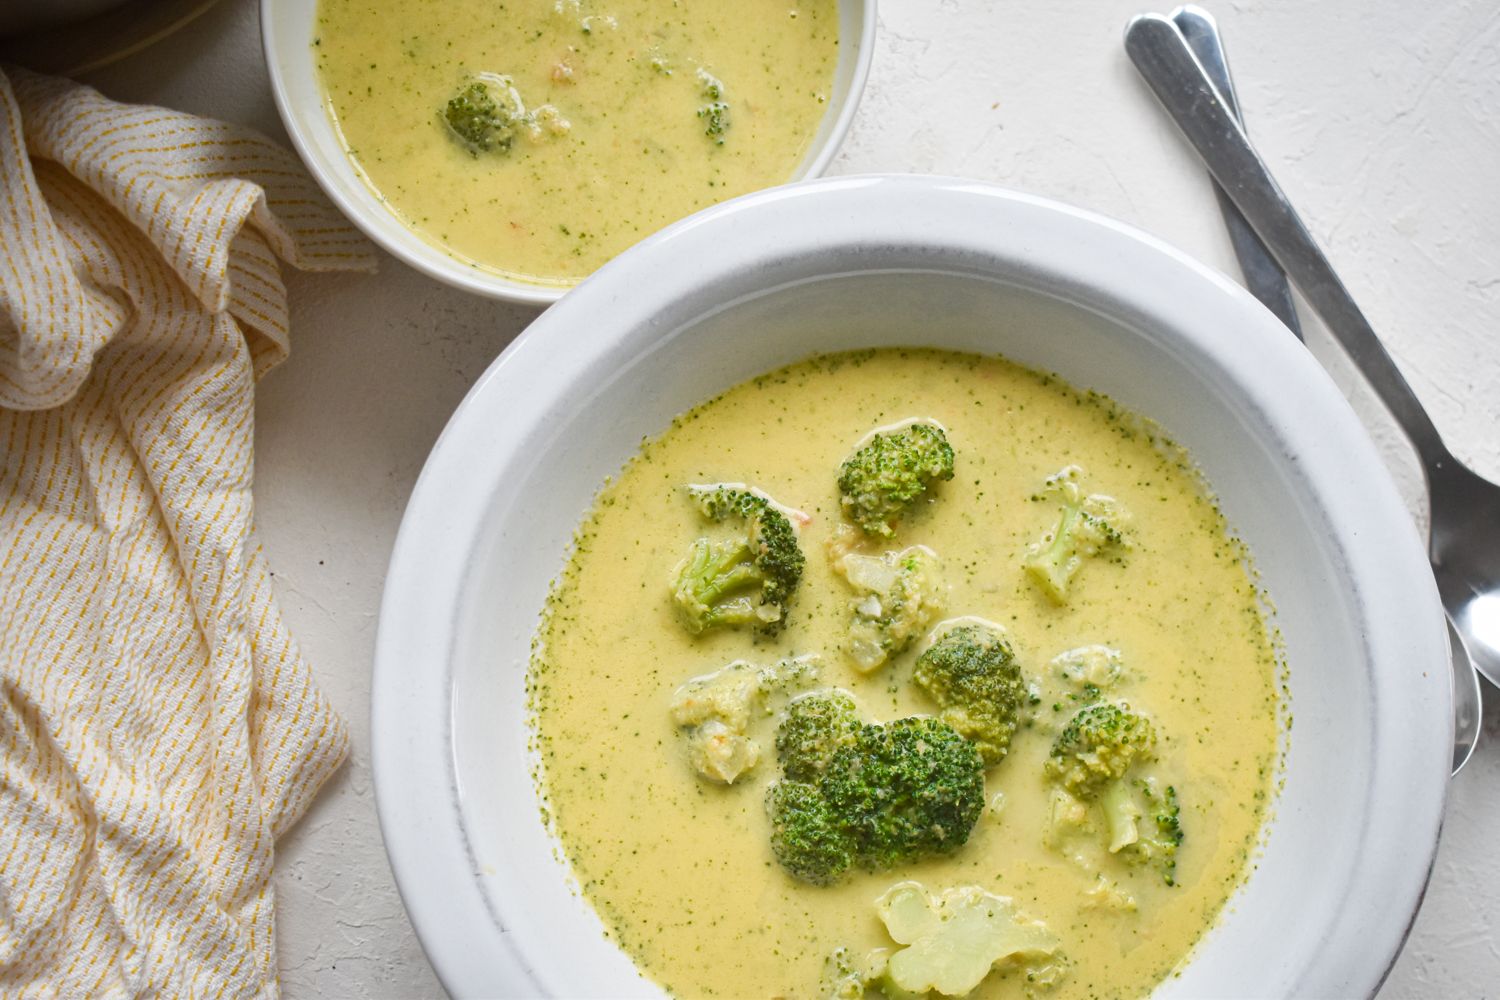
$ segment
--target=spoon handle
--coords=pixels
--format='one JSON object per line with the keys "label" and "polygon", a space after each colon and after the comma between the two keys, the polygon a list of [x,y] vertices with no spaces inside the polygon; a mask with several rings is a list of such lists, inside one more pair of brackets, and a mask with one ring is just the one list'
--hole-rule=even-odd
{"label": "spoon handle", "polygon": [[1215,178],[1330,330],[1401,426],[1428,468],[1438,467],[1449,454],[1425,410],[1244,133],[1171,19],[1148,13],[1132,19],[1126,31],[1125,47],[1138,70]]}
{"label": "spoon handle", "polygon": [[[1218,182],[1214,180],[1213,185],[1231,242],[1248,290],[1301,340],[1303,335],[1286,275]],[[1215,21],[1209,13],[1196,5],[1188,4],[1176,9],[1170,16],[1230,112],[1243,130],[1244,119],[1236,97],[1224,47]]]}

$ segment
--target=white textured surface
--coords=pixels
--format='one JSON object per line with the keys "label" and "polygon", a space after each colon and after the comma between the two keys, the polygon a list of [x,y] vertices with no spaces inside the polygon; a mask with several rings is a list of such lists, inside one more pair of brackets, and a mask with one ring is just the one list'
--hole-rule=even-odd
{"label": "white textured surface", "polygon": [[[535,313],[469,298],[386,259],[379,277],[293,277],[293,360],[262,383],[258,411],[258,521],[288,616],[331,697],[352,723],[354,758],[282,845],[278,876],[282,981],[288,996],[398,997],[440,995],[396,896],[376,825],[368,763],[369,667],[382,574],[404,502],[429,447],[469,384]],[[1490,0],[1331,0],[1315,3],[1209,2],[1225,33],[1250,132],[1458,453],[1487,476],[1500,476],[1500,128],[1500,9]],[[1149,229],[1230,274],[1237,274],[1207,182],[1122,55],[1120,29],[1145,0],[1058,0],[1050,4],[885,0],[870,88],[835,172],[907,170],[976,176],[1079,204]],[[1454,784],[1434,884],[1382,997],[1482,997],[1500,994],[1500,793],[1500,694],[1488,688],[1487,741]],[[88,78],[108,94],[241,121],[280,136],[262,65],[254,0],[227,0],[177,37]],[[1309,322],[1313,350],[1352,394],[1417,514],[1422,484],[1404,444],[1324,334]]]}

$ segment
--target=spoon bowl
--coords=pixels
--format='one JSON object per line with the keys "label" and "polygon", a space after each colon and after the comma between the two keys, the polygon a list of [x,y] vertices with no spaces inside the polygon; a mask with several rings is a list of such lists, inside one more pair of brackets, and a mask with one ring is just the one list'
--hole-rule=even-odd
{"label": "spoon bowl", "polygon": [[1482,718],[1482,698],[1479,678],[1461,633],[1450,616],[1446,620],[1449,642],[1453,677],[1454,741],[1451,774],[1456,775],[1470,759],[1478,742]]}
{"label": "spoon bowl", "polygon": [[1432,505],[1429,550],[1442,601],[1463,637],[1473,665],[1493,683],[1500,685],[1500,487],[1478,475],[1445,452],[1426,466]]}

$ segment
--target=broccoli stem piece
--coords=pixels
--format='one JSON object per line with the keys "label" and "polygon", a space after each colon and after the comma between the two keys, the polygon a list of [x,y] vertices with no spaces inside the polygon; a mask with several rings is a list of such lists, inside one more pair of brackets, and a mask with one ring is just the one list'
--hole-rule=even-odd
{"label": "broccoli stem piece", "polygon": [[882,981],[901,995],[926,995],[932,992],[949,997],[963,997],[973,992],[997,965],[1017,965],[1041,974],[1051,970],[1055,978],[1054,960],[1059,958],[1060,941],[1044,924],[1021,913],[1011,898],[992,894],[977,886],[959,886],[933,894],[919,883],[908,881],[893,886],[876,901],[877,912],[893,941],[905,946],[890,954]]}

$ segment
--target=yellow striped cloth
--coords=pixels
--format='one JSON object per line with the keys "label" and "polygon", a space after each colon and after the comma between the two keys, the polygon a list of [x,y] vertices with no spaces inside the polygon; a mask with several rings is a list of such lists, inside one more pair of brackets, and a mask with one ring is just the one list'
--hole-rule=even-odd
{"label": "yellow striped cloth", "polygon": [[246,129],[160,109],[115,104],[87,87],[8,68],[0,70],[0,724],[0,994],[29,996],[276,996],[272,847],[346,755],[347,735],[284,626],[251,525],[253,381],[288,354],[287,309],[277,259],[310,271],[371,267],[367,246],[329,206],[290,154]]}

